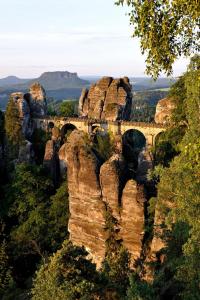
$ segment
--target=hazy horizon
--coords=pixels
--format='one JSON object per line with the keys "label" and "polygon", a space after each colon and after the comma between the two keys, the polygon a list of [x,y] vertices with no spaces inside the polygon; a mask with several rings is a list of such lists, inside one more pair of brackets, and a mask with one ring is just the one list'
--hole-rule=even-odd
{"label": "hazy horizon", "polygon": [[[23,78],[34,78],[40,76],[43,72],[50,71],[64,71],[77,72],[80,77],[85,76],[112,76],[147,77],[144,73],[145,69],[145,58],[141,54],[138,40],[130,38],[132,31],[129,24],[129,20],[126,7],[118,7],[114,5],[115,0],[85,0],[84,2],[79,0],[58,0],[56,3],[52,0],[35,1],[19,0],[8,0],[1,4],[2,13],[0,21],[0,38],[1,42],[0,55],[0,78],[13,75]],[[187,59],[182,59],[177,61],[174,67],[174,77],[178,76],[186,70]]]}

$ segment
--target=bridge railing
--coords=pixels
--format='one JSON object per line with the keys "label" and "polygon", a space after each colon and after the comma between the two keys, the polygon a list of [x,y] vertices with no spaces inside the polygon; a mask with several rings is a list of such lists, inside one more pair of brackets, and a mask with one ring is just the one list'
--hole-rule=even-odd
{"label": "bridge railing", "polygon": [[50,116],[46,115],[48,116],[34,117],[34,119],[39,119],[48,120],[53,122],[53,121],[57,122],[55,121],[80,122],[85,122],[89,124],[93,124],[95,123],[102,124],[121,125],[125,125],[139,127],[143,127],[162,128],[167,128],[167,126],[166,125],[153,123],[139,122],[126,121],[122,120],[113,121],[98,119],[90,119],[82,117],[64,117],[54,116]]}

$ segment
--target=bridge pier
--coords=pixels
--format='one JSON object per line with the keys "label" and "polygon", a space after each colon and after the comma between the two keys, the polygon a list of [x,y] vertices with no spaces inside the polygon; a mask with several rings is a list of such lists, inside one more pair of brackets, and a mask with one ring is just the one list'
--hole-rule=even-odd
{"label": "bridge pier", "polygon": [[154,139],[155,135],[151,134],[148,135],[144,137],[146,137],[146,142],[147,146],[153,147],[154,146],[155,138]]}

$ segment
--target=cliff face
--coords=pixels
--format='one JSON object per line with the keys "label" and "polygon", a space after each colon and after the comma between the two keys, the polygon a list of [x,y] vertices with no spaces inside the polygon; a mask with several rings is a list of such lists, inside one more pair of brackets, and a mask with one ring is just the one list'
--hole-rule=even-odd
{"label": "cliff face", "polygon": [[43,88],[40,84],[36,83],[30,87],[29,93],[24,94],[24,93],[19,92],[13,93],[9,96],[15,102],[17,106],[19,111],[19,115],[22,121],[22,132],[25,138],[25,139],[30,140],[33,132],[33,126],[32,117],[45,115],[47,111],[47,105],[45,92]]}
{"label": "cliff face", "polygon": [[46,115],[47,111],[47,109],[46,94],[44,89],[39,83],[35,83],[31,85],[30,90],[30,107],[32,115],[33,116],[41,116]]}
{"label": "cliff face", "polygon": [[47,110],[47,106],[45,92],[42,86],[41,87],[37,82],[30,87],[29,93],[24,93],[19,92],[13,93],[9,96],[15,104],[19,112],[19,116],[21,120],[22,133],[24,141],[20,147],[18,155],[18,162],[25,162],[34,163],[34,153],[33,146],[31,142],[34,130],[33,117],[37,116],[41,116],[45,115]]}
{"label": "cliff face", "polygon": [[99,182],[99,171],[100,165],[98,159],[92,151],[85,141],[85,134],[78,131],[73,131],[69,138],[67,143],[62,146],[59,152],[59,156],[61,159],[66,161],[67,167],[68,185],[70,209],[70,215],[69,226],[70,238],[72,242],[80,246],[84,245],[92,256],[95,262],[99,265],[104,256],[105,250],[105,244],[106,234],[104,230],[105,223],[104,216],[105,207],[101,195],[101,190]]}
{"label": "cliff face", "polygon": [[79,110],[80,116],[82,116],[94,119],[119,120],[129,120],[131,112],[132,96],[131,90],[131,86],[127,77],[118,79],[114,79],[111,77],[103,77],[103,78],[96,83],[97,84],[92,85],[88,92],[87,88],[83,90],[79,102]]}
{"label": "cliff face", "polygon": [[142,244],[144,232],[144,207],[145,199],[143,186],[138,184],[133,180],[127,181],[127,170],[125,162],[120,154],[115,154],[107,161],[101,165],[98,157],[94,154],[91,144],[87,139],[84,133],[76,130],[74,130],[69,137],[67,143],[62,146],[59,152],[60,161],[67,166],[67,171],[70,211],[69,229],[71,242],[81,246],[84,245],[91,255],[94,262],[100,267],[105,257],[106,248],[105,245],[108,238],[105,221],[105,213],[108,208],[112,215],[117,221],[117,237],[131,253],[132,267],[136,260],[140,258],[142,250]]}
{"label": "cliff face", "polygon": [[171,119],[172,112],[175,107],[174,103],[173,103],[172,99],[168,98],[164,98],[159,101],[156,107],[155,120],[156,123],[159,124],[166,124],[170,123]]}
{"label": "cliff face", "polygon": [[141,258],[142,250],[142,246],[144,235],[145,216],[144,215],[144,205],[146,201],[144,193],[144,189],[142,185],[138,185],[135,180],[129,180],[126,184],[122,195],[122,199],[121,222],[121,236],[123,240],[124,245],[127,249],[131,255],[132,260],[136,263],[139,258]]}

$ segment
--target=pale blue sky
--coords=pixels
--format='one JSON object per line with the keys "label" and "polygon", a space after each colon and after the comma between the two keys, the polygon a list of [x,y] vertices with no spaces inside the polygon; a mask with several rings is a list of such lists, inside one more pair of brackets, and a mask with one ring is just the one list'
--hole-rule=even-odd
{"label": "pale blue sky", "polygon": [[[80,75],[144,76],[145,69],[144,58],[141,54],[138,41],[131,38],[131,29],[129,25],[129,19],[126,14],[127,8],[118,7],[114,5],[114,0],[0,0],[0,8],[1,12],[0,23],[0,78],[11,74],[23,77],[34,77],[40,75],[43,71],[65,70],[76,72]],[[186,60],[181,60],[175,64],[174,75],[176,76],[186,70]]]}

